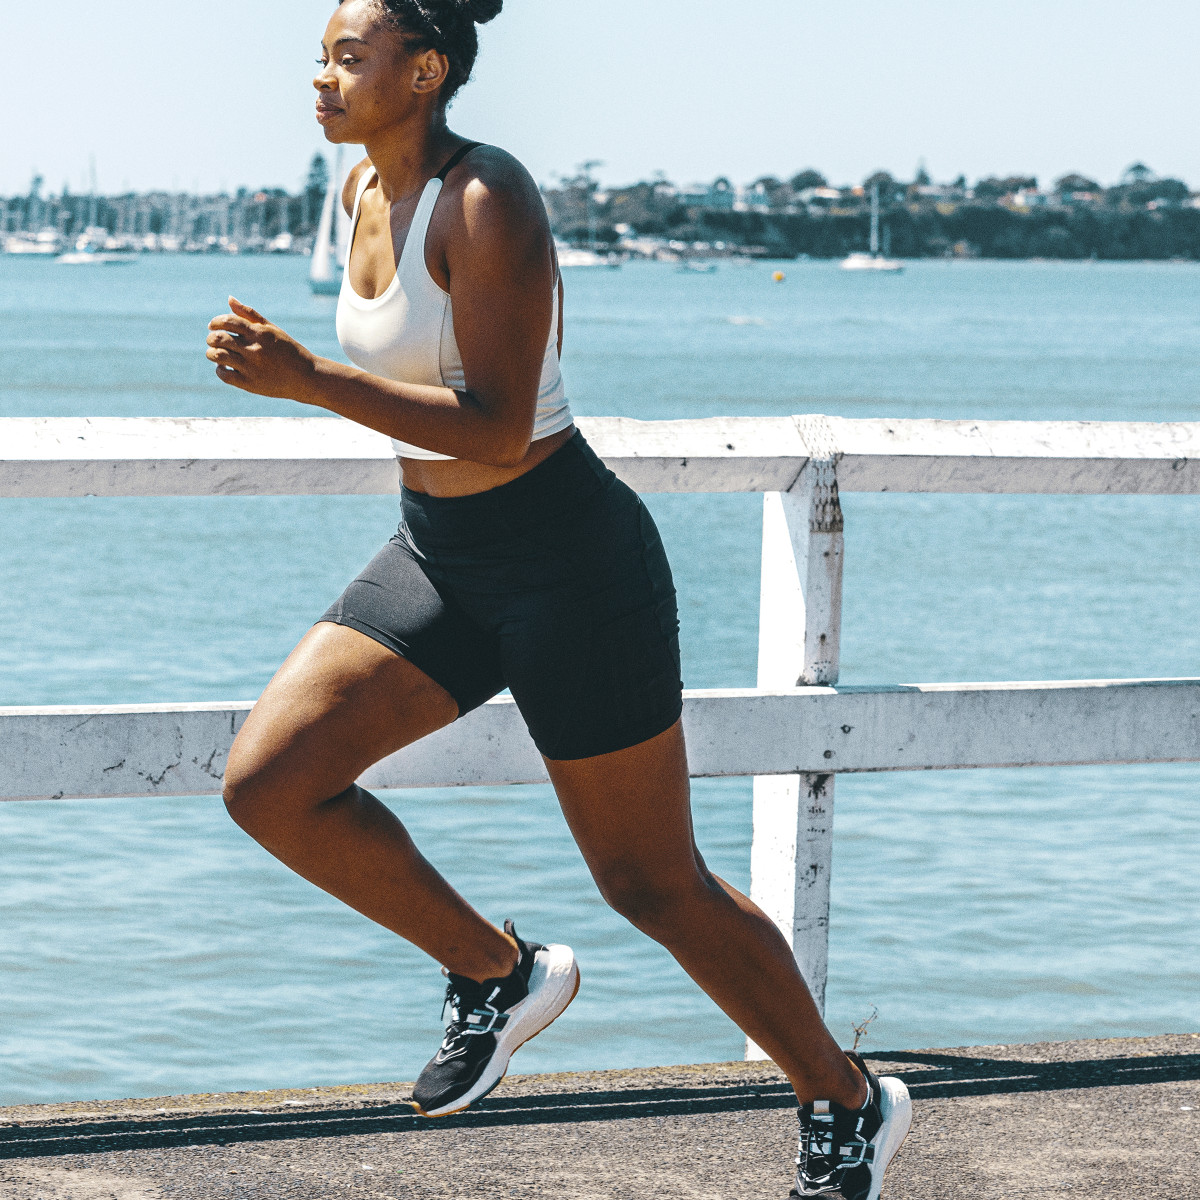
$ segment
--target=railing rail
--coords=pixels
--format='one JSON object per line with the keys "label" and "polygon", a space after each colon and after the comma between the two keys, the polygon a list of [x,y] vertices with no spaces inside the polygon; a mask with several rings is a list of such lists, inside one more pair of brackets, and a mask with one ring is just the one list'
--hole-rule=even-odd
{"label": "railing rail", "polygon": [[[1039,422],[858,419],[806,416],[716,418],[673,421],[640,421],[627,418],[580,418],[579,423],[597,452],[628,483],[642,492],[790,492],[812,457],[834,458],[840,491],[1023,493],[1195,493],[1200,491],[1200,422]],[[0,420],[0,497],[321,494],[388,494],[398,490],[397,465],[387,438],[346,420],[318,418],[10,418]]]}
{"label": "railing rail", "polygon": [[[1200,494],[1200,422],[1027,422],[857,419],[800,416],[645,422],[618,417],[579,420],[596,451],[626,482],[643,492],[764,492],[758,688],[688,692],[684,713],[693,775],[754,775],[752,894],[784,931],[820,1004],[826,979],[834,777],[847,772],[1073,764],[1200,761],[1200,679],[838,686],[843,538],[841,491],[1076,494]],[[387,494],[398,489],[398,470],[388,439],[349,422],[324,418],[27,418],[0,420],[0,497]],[[0,708],[0,798],[191,795],[217,791],[230,745],[250,703]],[[546,774],[511,701],[500,699],[371,768],[362,781],[375,788],[540,782]]]}
{"label": "railing rail", "polygon": [[[1200,679],[862,686],[693,690],[686,692],[684,718],[692,777],[769,776],[1028,766],[1052,766],[1200,760]],[[228,751],[252,704],[248,701],[157,705],[0,707],[1,785],[9,800],[188,796],[218,791]],[[382,760],[363,777],[364,785],[383,789],[546,783],[547,773],[510,698],[492,700],[461,720]]]}

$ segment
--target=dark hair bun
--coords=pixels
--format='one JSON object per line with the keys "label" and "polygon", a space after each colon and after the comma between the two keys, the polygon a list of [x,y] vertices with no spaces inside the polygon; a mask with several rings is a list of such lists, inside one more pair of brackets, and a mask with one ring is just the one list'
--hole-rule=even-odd
{"label": "dark hair bun", "polygon": [[464,6],[474,21],[479,24],[487,23],[493,19],[501,12],[503,5],[503,0],[465,0]]}

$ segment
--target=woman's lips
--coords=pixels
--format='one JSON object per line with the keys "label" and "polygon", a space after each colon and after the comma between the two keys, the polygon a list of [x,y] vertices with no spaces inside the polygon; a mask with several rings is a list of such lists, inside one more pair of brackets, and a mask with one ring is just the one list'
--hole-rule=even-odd
{"label": "woman's lips", "polygon": [[338,115],[343,115],[344,110],[334,106],[318,104],[316,107],[316,119],[320,122],[324,122]]}

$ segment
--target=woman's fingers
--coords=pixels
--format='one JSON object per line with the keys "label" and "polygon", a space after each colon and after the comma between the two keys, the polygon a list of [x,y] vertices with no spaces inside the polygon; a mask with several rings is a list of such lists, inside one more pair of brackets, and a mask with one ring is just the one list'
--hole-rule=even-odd
{"label": "woman's fingers", "polygon": [[206,358],[215,364],[215,373],[223,383],[247,391],[257,390],[245,373],[256,359],[255,352],[263,350],[263,326],[270,323],[254,309],[230,296],[231,312],[218,315],[209,322],[209,332],[206,338]]}
{"label": "woman's fingers", "polygon": [[206,358],[216,365],[216,373],[223,382],[246,391],[264,395],[291,395],[304,381],[305,363],[312,358],[306,351],[252,307],[230,296],[231,312],[216,316],[209,323],[206,339]]}
{"label": "woman's fingers", "polygon": [[253,323],[245,318],[231,314],[220,314],[209,322],[209,331],[222,331],[253,339],[256,334],[256,329]]}
{"label": "woman's fingers", "polygon": [[261,324],[269,324],[268,320],[255,309],[232,296],[227,299],[232,312],[239,315],[247,318],[251,321]]}
{"label": "woman's fingers", "polygon": [[241,375],[232,367],[221,364],[216,366],[216,375],[225,383],[243,390],[249,390],[246,385]]}

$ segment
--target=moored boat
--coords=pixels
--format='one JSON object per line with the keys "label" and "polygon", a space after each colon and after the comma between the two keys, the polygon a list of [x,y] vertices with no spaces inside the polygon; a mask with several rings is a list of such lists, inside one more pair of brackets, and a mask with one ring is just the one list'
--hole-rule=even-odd
{"label": "moored boat", "polygon": [[56,256],[60,252],[61,238],[56,229],[45,229],[35,234],[29,233],[14,234],[6,238],[4,244],[4,253],[16,255]]}
{"label": "moored boat", "polygon": [[124,265],[131,264],[136,261],[137,255],[130,252],[114,252],[86,249],[69,251],[56,256],[55,261],[60,264],[67,265]]}
{"label": "moored boat", "polygon": [[108,230],[96,227],[90,227],[76,239],[73,248],[57,255],[54,261],[64,265],[126,265],[136,261],[137,254],[128,250],[104,248]]}
{"label": "moored boat", "polygon": [[904,264],[897,260],[886,257],[880,252],[880,221],[879,184],[872,184],[871,199],[870,248],[868,252],[857,251],[850,254],[842,261],[841,266],[843,270],[901,273],[904,269]]}
{"label": "moored boat", "polygon": [[560,268],[601,268],[618,269],[622,264],[621,256],[613,253],[602,253],[591,249],[558,245],[556,249]]}

